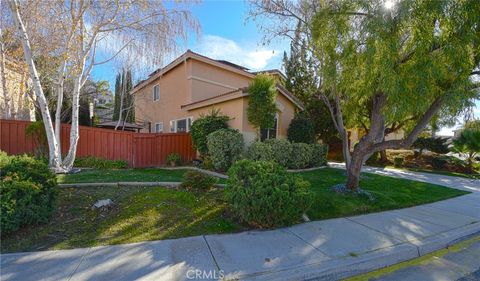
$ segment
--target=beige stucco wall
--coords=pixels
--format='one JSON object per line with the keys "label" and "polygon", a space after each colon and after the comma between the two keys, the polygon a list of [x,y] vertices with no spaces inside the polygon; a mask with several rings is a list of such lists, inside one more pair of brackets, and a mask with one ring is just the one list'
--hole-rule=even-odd
{"label": "beige stucco wall", "polygon": [[188,78],[192,86],[192,102],[215,96],[221,94],[244,87],[248,86],[252,78],[223,69],[219,67],[195,60],[192,60],[192,70]]}
{"label": "beige stucco wall", "polygon": [[[173,120],[191,117],[195,120],[202,114],[207,114],[214,108],[220,109],[225,114],[233,118],[229,123],[232,128],[237,129],[243,133],[246,143],[250,143],[256,139],[257,135],[255,128],[249,124],[246,112],[248,105],[248,97],[241,97],[242,93],[238,93],[238,98],[221,102],[213,105],[190,110],[182,109],[181,106],[197,101],[216,96],[240,88],[247,87],[254,76],[250,77],[193,59],[187,59],[160,77],[150,82],[144,87],[135,93],[135,105],[136,123],[151,122],[152,133],[156,123],[163,122],[163,132],[170,132],[170,121]],[[286,138],[288,126],[295,113],[295,107],[293,103],[278,92],[277,99],[277,105],[279,109],[278,138]],[[153,102],[153,88],[157,83],[160,87],[160,100]]]}
{"label": "beige stucco wall", "polygon": [[[135,115],[137,123],[151,122],[152,131],[156,123],[163,122],[164,126],[164,132],[170,132],[170,120],[189,117],[188,112],[182,111],[181,106],[189,102],[190,98],[190,86],[186,78],[190,67],[189,62],[185,62],[180,64],[164,75],[152,81],[146,86],[135,93]],[[153,87],[158,84],[160,87],[160,99],[157,101],[153,101]]]}

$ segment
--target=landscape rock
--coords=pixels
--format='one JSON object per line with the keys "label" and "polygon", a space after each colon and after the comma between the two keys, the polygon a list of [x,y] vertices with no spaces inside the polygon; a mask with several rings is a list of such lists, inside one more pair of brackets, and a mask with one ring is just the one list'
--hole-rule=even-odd
{"label": "landscape rock", "polygon": [[113,202],[111,199],[101,199],[103,200],[99,200],[92,206],[92,210],[96,210],[99,209],[103,210],[108,209],[113,206],[114,203]]}

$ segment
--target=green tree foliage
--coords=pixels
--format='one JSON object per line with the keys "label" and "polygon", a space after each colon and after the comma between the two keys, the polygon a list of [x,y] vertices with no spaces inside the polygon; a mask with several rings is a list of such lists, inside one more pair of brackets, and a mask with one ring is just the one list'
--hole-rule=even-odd
{"label": "green tree foliage", "polygon": [[333,123],[328,109],[323,102],[319,98],[317,93],[319,81],[319,77],[315,74],[315,61],[308,51],[308,42],[301,31],[304,26],[298,22],[295,33],[290,45],[290,56],[284,51],[283,64],[287,79],[284,86],[296,97],[302,102],[305,108],[305,114],[312,122],[314,126],[314,131],[315,137],[322,139],[325,143],[329,143],[333,140],[338,140],[338,134]]}
{"label": "green tree foliage", "polygon": [[190,133],[191,133],[193,145],[195,149],[199,151],[202,156],[206,156],[208,153],[207,140],[207,136],[212,133],[216,131],[221,129],[225,129],[229,128],[228,122],[230,118],[228,116],[224,115],[218,110],[213,109],[209,114],[205,115],[201,115],[198,119],[194,120],[192,124]]}
{"label": "green tree foliage", "polygon": [[272,128],[274,125],[274,120],[277,108],[275,102],[276,94],[276,88],[275,79],[273,76],[266,74],[258,74],[253,80],[248,88],[249,96],[247,113],[248,121],[256,128]]}
{"label": "green tree foliage", "polygon": [[297,114],[292,120],[289,125],[287,133],[287,137],[289,141],[299,143],[306,143],[310,144],[315,142],[315,129],[313,121],[305,114]]}
{"label": "green tree foliage", "polygon": [[459,137],[453,141],[453,147],[454,151],[464,155],[466,157],[468,165],[471,167],[475,158],[480,152],[480,130],[470,129],[464,129]]}
{"label": "green tree foliage", "polygon": [[464,125],[464,129],[466,129],[479,130],[480,132],[480,120],[473,120],[466,122],[466,124]]}

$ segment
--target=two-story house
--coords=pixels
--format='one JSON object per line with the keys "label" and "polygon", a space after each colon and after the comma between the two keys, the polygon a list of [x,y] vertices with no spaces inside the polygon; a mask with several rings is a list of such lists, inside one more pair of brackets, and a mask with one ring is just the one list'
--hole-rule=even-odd
{"label": "two-story house", "polygon": [[[148,130],[153,133],[172,132],[188,132],[193,121],[203,114],[207,114],[213,109],[217,109],[232,119],[228,122],[231,128],[239,130],[243,135],[246,143],[254,141],[260,133],[248,122],[247,114],[248,100],[248,86],[255,76],[255,72],[250,72],[245,68],[227,61],[217,60],[203,56],[189,50],[166,66],[154,72],[145,80],[137,84],[132,91],[135,97],[135,112],[136,122],[147,124]],[[278,93],[276,98],[277,110],[274,128],[265,128],[260,131],[262,138],[286,138],[288,127],[296,111],[303,109],[301,103],[278,82],[277,89]],[[266,71],[277,77],[279,81],[285,79],[282,73],[277,70]]]}

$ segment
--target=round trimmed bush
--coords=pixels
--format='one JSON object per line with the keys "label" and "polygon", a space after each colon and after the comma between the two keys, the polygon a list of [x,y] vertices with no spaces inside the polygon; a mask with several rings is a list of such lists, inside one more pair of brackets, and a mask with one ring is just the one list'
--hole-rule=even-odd
{"label": "round trimmed bush", "polygon": [[271,147],[272,154],[270,159],[264,159],[267,160],[272,160],[284,167],[287,167],[290,160],[291,155],[292,151],[292,146],[290,142],[288,140],[284,139],[270,139],[264,142]]}
{"label": "round trimmed bush", "polygon": [[183,176],[182,188],[183,187],[188,189],[207,190],[213,187],[217,182],[217,178],[198,171],[194,171],[190,170],[192,171],[187,171]]}
{"label": "round trimmed bush", "polygon": [[317,167],[327,165],[327,163],[328,145],[315,143],[310,145],[311,147],[312,152],[309,166],[313,167]]}
{"label": "round trimmed bush", "polygon": [[47,164],[41,161],[25,155],[10,157],[10,161],[1,170],[0,177],[2,181],[0,185],[0,202],[1,216],[0,221],[2,234],[13,231],[26,224],[41,223],[47,222],[53,211],[58,191],[56,187],[57,184],[55,175],[49,170]]}
{"label": "round trimmed bush", "polygon": [[244,143],[242,134],[235,130],[229,129],[222,129],[216,131],[212,133],[207,136],[207,140],[208,154],[210,158],[215,169],[221,171],[226,171],[236,160],[240,159],[241,154],[243,150]]}
{"label": "round trimmed bush", "polygon": [[268,161],[273,159],[273,152],[272,147],[269,143],[257,141],[250,145],[247,150],[246,154],[246,158],[250,159],[251,160],[259,160]]}
{"label": "round trimmed bush", "polygon": [[293,142],[292,147],[291,155],[289,163],[289,168],[298,169],[300,169],[308,167],[311,162],[311,161],[313,150],[311,146],[305,143],[294,143]]}
{"label": "round trimmed bush", "polygon": [[285,226],[299,221],[302,214],[306,212],[311,205],[312,201],[312,197],[309,191],[310,184],[297,175],[289,173],[283,167],[272,161],[262,161],[240,160],[233,165],[228,172],[229,178],[225,190],[225,197],[233,214],[243,222],[259,228],[269,228],[279,226]]}
{"label": "round trimmed bush", "polygon": [[304,114],[297,114],[291,121],[288,128],[287,132],[287,136],[288,140],[294,143],[305,143],[310,144],[315,142],[315,127],[313,121]]}

